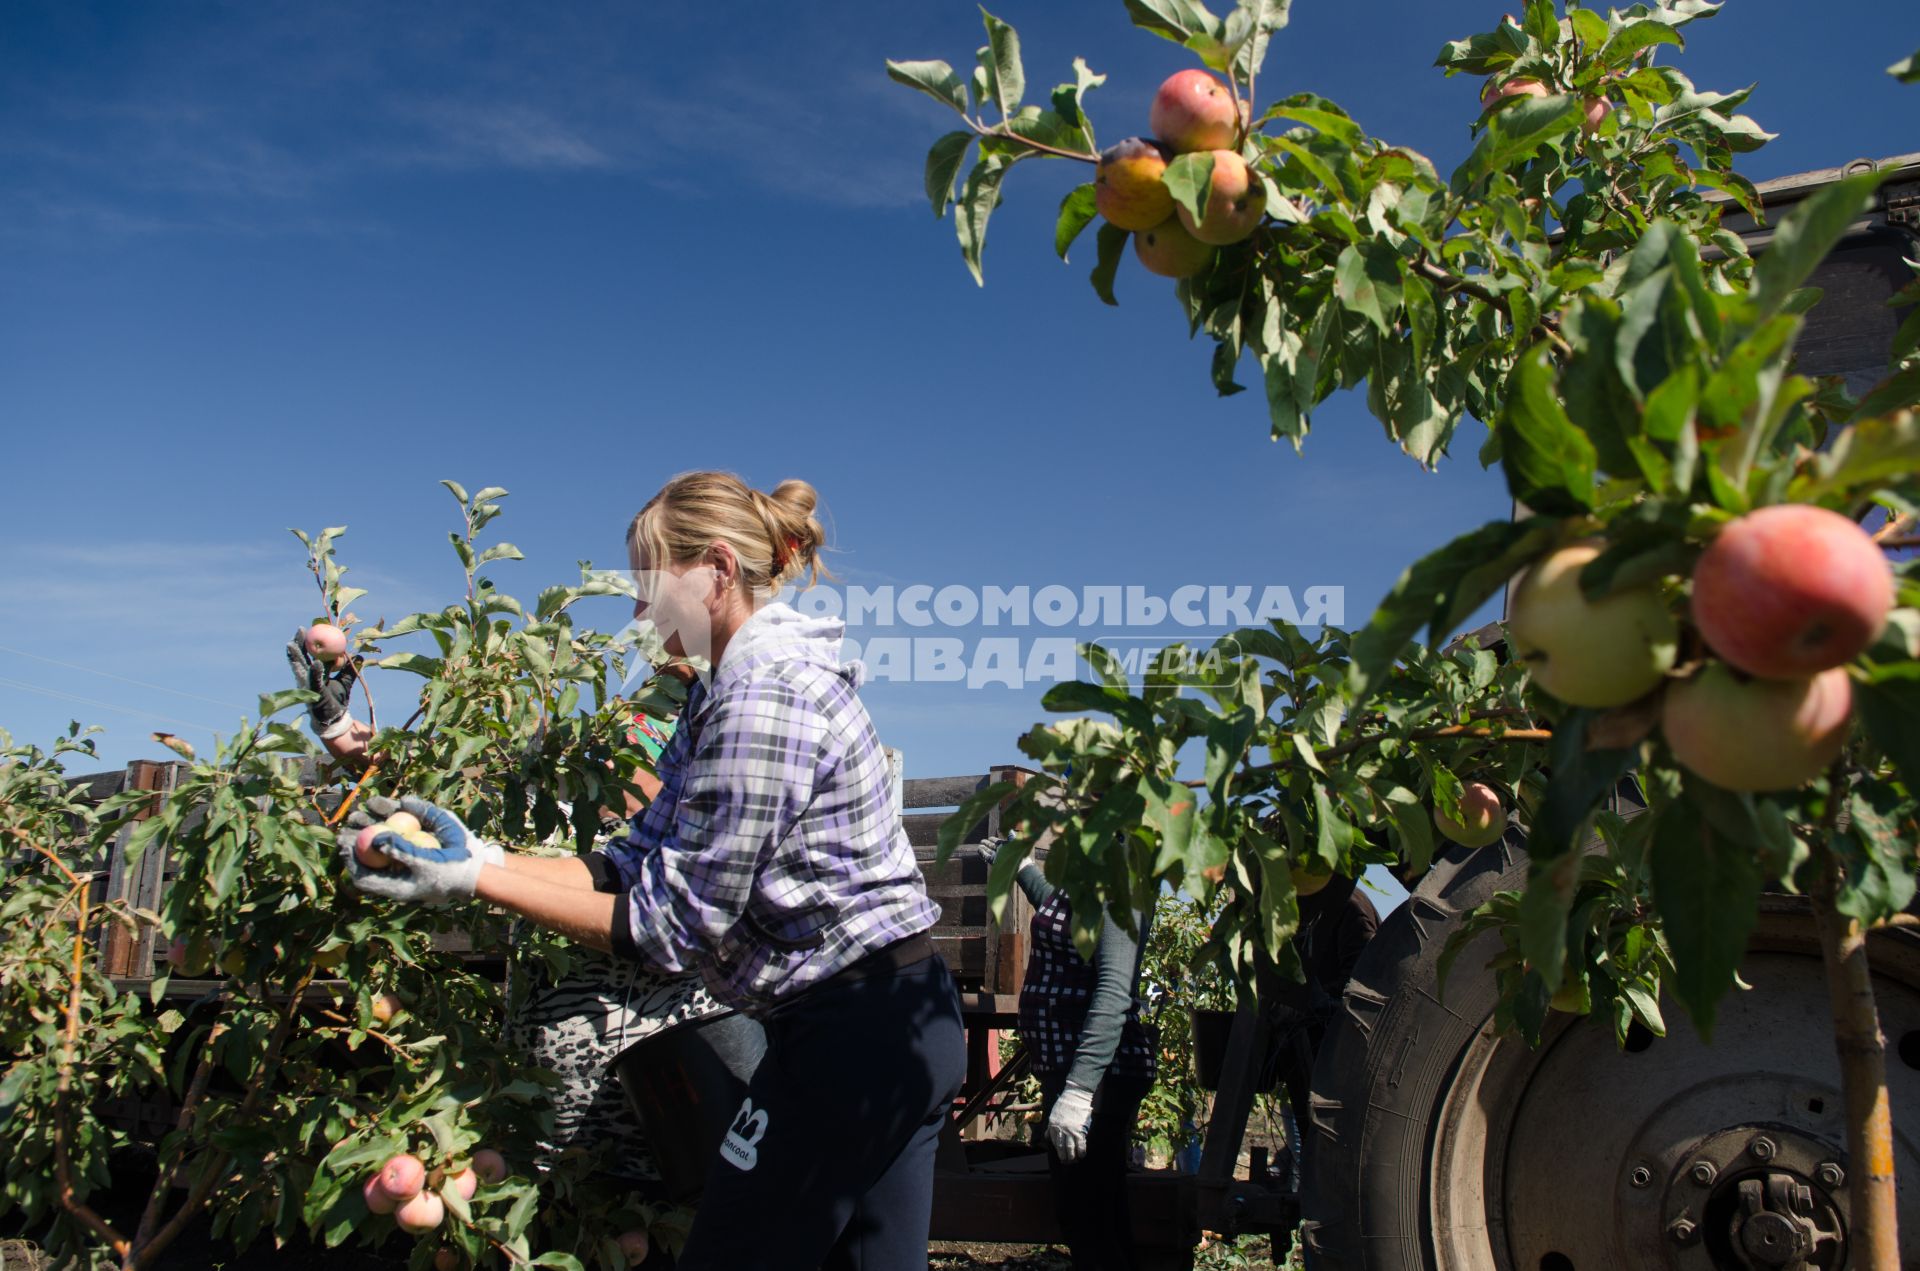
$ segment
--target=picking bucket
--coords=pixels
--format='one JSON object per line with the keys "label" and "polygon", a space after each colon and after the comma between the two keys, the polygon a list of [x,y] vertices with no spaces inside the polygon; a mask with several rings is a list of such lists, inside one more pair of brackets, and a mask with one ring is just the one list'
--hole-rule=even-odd
{"label": "picking bucket", "polygon": [[745,1015],[730,1012],[685,1023],[648,1036],[628,1047],[612,1063],[623,1092],[641,1122],[662,1177],[663,1191],[673,1200],[690,1200],[702,1190],[709,1166],[715,1158],[732,1119],[747,1094],[749,1082],[767,1047],[761,1024]]}

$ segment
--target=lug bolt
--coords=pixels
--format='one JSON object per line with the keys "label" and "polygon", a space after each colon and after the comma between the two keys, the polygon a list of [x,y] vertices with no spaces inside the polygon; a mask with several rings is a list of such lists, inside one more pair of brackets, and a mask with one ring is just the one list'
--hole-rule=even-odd
{"label": "lug bolt", "polygon": [[1668,1227],[1669,1235],[1675,1243],[1685,1243],[1691,1240],[1696,1230],[1695,1224],[1687,1218],[1682,1217],[1675,1220]]}
{"label": "lug bolt", "polygon": [[1753,1140],[1749,1146],[1750,1153],[1757,1159],[1763,1161],[1771,1160],[1776,1154],[1777,1149],[1773,1141],[1764,1135]]}
{"label": "lug bolt", "polygon": [[1633,1188],[1644,1188],[1650,1185],[1652,1178],[1652,1171],[1644,1166],[1637,1166],[1630,1172],[1630,1183]]}
{"label": "lug bolt", "polygon": [[1691,1165],[1690,1177],[1695,1184],[1704,1187],[1711,1186],[1717,1176],[1717,1169],[1710,1161],[1700,1160]]}
{"label": "lug bolt", "polygon": [[1822,1162],[1816,1170],[1816,1180],[1825,1188],[1829,1190],[1836,1190],[1842,1187],[1845,1181],[1844,1171],[1834,1162]]}

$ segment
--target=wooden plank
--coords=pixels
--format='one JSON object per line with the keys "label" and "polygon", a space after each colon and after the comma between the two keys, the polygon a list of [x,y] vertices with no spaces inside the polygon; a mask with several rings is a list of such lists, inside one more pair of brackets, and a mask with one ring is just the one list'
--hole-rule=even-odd
{"label": "wooden plank", "polygon": [[[162,847],[158,844],[130,869],[125,854],[135,826],[131,822],[118,832],[110,845],[104,899],[124,901],[134,908],[157,909]],[[136,933],[115,922],[103,934],[99,958],[102,972],[111,977],[132,976],[147,978],[152,976],[157,932],[143,925]],[[118,777],[113,793],[125,790],[149,790],[158,793],[171,789],[177,766],[136,759]],[[132,822],[148,820],[156,809],[157,798],[132,815]]]}

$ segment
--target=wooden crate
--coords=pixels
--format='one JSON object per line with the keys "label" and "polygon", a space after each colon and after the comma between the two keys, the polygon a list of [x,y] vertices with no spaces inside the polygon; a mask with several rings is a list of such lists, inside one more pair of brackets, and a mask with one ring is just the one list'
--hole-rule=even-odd
{"label": "wooden crate", "polygon": [[[963,992],[1008,996],[1018,995],[1026,966],[1031,907],[1017,888],[1010,895],[999,922],[993,921],[986,899],[987,866],[964,849],[944,864],[936,862],[939,832],[957,805],[985,786],[1005,779],[1023,783],[1028,771],[1009,766],[994,769],[985,775],[911,779],[903,782],[903,823],[925,876],[929,894],[942,908],[942,916],[932,935],[936,950],[942,954]],[[971,846],[1000,831],[998,809],[967,829],[962,841]]]}

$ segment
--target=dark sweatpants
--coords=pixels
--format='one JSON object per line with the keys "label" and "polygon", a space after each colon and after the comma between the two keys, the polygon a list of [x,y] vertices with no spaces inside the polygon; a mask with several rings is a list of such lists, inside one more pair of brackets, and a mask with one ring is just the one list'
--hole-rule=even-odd
{"label": "dark sweatpants", "polygon": [[[1055,1215],[1068,1244],[1074,1271],[1137,1271],[1126,1185],[1132,1137],[1140,1104],[1153,1084],[1147,1078],[1109,1075],[1102,1081],[1096,1095],[1086,1154],[1072,1164],[1063,1163],[1048,1144]],[[1064,1075],[1042,1078],[1043,1118],[1049,1115],[1064,1083]]]}
{"label": "dark sweatpants", "polygon": [[860,980],[814,989],[766,1017],[767,1049],[698,1202],[696,1222],[677,1266],[684,1271],[926,1271],[936,1141],[964,1076],[965,1049],[957,996],[943,959],[937,956]]}

